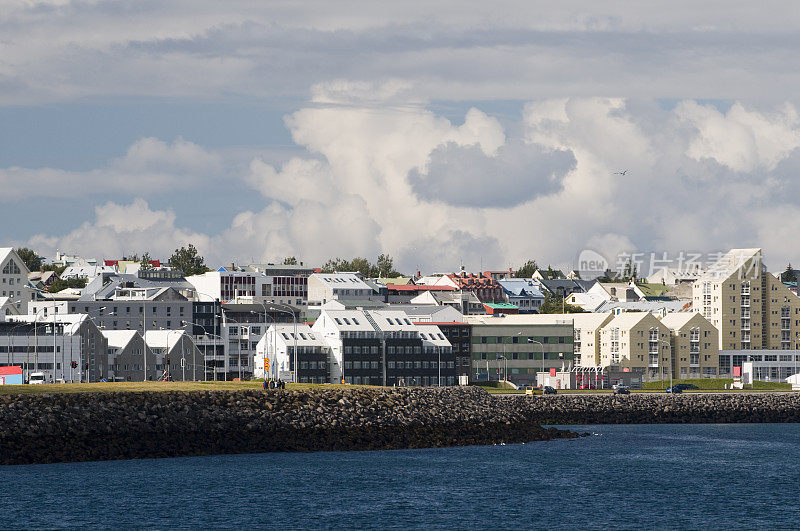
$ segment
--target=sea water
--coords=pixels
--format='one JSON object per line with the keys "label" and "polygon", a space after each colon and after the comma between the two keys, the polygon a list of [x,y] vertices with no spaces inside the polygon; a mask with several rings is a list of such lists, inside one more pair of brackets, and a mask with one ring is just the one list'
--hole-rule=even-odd
{"label": "sea water", "polygon": [[578,426],[573,429],[593,433],[589,438],[511,445],[399,451],[260,454],[0,467],[0,528],[211,528],[414,528],[418,529],[451,528],[525,529],[536,528],[643,528],[647,529],[800,528],[800,424],[710,425],[622,425]]}

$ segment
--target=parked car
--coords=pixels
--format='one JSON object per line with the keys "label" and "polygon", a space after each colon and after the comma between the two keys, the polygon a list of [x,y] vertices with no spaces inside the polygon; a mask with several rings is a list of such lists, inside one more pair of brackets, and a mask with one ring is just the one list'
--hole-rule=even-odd
{"label": "parked car", "polygon": [[666,393],[679,394],[683,393],[683,388],[678,385],[673,386],[666,389]]}
{"label": "parked car", "polygon": [[621,394],[629,395],[630,393],[630,389],[628,386],[622,385],[618,385],[614,387],[613,393],[616,395],[623,395]]}
{"label": "parked car", "polygon": [[543,390],[543,394],[557,394],[557,390],[554,388],[550,386],[544,386]]}
{"label": "parked car", "polygon": [[29,379],[28,383],[31,384],[43,384],[45,381],[45,377],[44,373],[40,372],[33,372],[35,373],[31,373]]}

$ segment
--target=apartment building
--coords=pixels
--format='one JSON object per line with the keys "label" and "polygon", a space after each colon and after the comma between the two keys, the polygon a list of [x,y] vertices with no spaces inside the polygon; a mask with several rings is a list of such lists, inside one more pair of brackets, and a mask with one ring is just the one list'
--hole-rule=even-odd
{"label": "apartment building", "polygon": [[800,299],[773,275],[767,271],[762,261],[761,249],[732,249],[724,255],[693,284],[693,305],[719,332],[719,350],[791,350],[800,348]]}
{"label": "apartment building", "polygon": [[574,314],[563,314],[562,319],[571,319],[573,323],[573,339],[574,363],[576,367],[585,368],[597,367],[600,363],[600,330],[613,319],[613,315],[609,313],[576,313]]}
{"label": "apartment building", "polygon": [[671,348],[673,368],[673,377],[678,378],[709,378],[717,376],[719,364],[719,343],[717,329],[698,312],[677,312],[663,316],[661,322],[671,331]]}
{"label": "apartment building", "polygon": [[599,366],[615,371],[631,372],[640,376],[644,381],[667,379],[672,371],[671,332],[667,326],[649,312],[627,312],[616,315],[600,329],[600,349]]}
{"label": "apartment building", "polygon": [[564,370],[574,366],[573,343],[574,332],[572,319],[563,315],[543,314],[519,314],[500,316],[465,316],[463,320],[472,326],[472,380],[496,380],[500,378],[507,379],[519,385],[537,385],[536,379],[537,373],[550,369]]}

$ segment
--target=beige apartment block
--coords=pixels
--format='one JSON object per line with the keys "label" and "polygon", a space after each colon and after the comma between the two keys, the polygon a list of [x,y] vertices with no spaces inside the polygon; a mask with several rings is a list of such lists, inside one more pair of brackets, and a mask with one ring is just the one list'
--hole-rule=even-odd
{"label": "beige apartment block", "polygon": [[600,330],[613,319],[613,315],[609,313],[577,313],[573,314],[562,314],[561,317],[565,319],[571,319],[573,323],[574,340],[573,341],[575,366],[584,368],[593,367],[600,365]]}
{"label": "beige apartment block", "polygon": [[662,323],[670,329],[672,354],[673,374],[674,378],[709,378],[717,376],[719,363],[718,330],[698,312],[675,312],[666,315],[661,319]]}
{"label": "beige apartment block", "polygon": [[649,312],[624,312],[613,317],[600,331],[600,366],[622,371],[628,371],[641,375],[643,380],[657,380],[669,378],[671,367],[670,329]]}
{"label": "beige apartment block", "polygon": [[724,255],[702,276],[693,284],[693,306],[719,330],[719,350],[783,349],[787,350],[800,348],[798,333],[800,329],[800,299],[795,295],[773,275],[767,272],[762,262],[761,249],[732,249]]}

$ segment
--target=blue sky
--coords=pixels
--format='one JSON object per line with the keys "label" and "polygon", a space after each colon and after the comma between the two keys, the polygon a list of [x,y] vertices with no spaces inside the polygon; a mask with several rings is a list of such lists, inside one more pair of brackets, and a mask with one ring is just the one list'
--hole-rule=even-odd
{"label": "blue sky", "polygon": [[715,2],[603,2],[512,2],[482,3],[278,2],[134,1],[11,0],[0,15],[0,198],[7,243],[112,258],[123,252],[144,252],[165,258],[176,246],[195,243],[212,263],[278,259],[291,254],[315,264],[333,256],[392,254],[404,269],[454,270],[462,261],[468,268],[517,266],[528,259],[570,267],[582,249],[593,249],[611,257],[638,249],[669,251],[760,246],[773,269],[792,257],[793,230],[783,222],[799,215],[797,170],[800,129],[795,91],[800,73],[799,21],[792,3],[767,1],[752,6]]}

